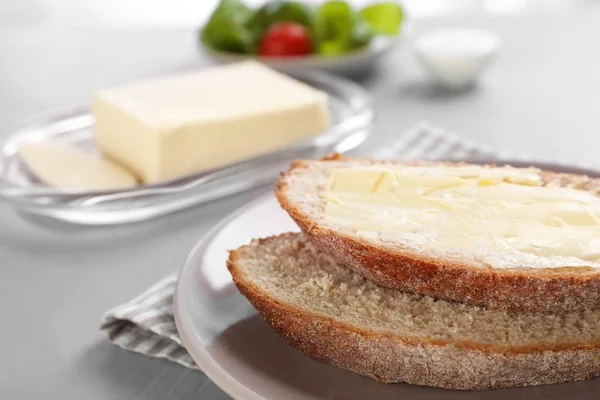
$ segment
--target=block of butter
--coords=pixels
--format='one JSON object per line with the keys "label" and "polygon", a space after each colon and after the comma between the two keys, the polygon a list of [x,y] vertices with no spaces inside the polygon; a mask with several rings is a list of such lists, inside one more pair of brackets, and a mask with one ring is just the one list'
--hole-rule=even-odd
{"label": "block of butter", "polygon": [[132,170],[143,182],[152,182],[179,177],[244,159],[287,146],[324,132],[328,128],[329,120],[326,94],[257,63],[251,61],[209,68],[196,72],[101,91],[96,94],[93,101],[93,112],[95,119],[95,138],[99,148],[113,159]]}

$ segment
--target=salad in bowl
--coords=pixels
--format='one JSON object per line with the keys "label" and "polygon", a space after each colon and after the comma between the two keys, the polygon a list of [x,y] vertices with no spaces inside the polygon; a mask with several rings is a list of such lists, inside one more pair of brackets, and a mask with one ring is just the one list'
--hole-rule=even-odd
{"label": "salad in bowl", "polygon": [[329,0],[317,5],[296,1],[273,0],[256,9],[247,5],[241,0],[221,0],[219,4],[205,25],[200,29],[199,38],[203,47],[209,54],[222,61],[233,61],[249,58],[255,58],[276,68],[301,67],[313,67],[329,69],[350,68],[371,63],[393,47],[399,36],[404,20],[404,11],[400,4],[391,1],[371,3],[361,8],[354,8],[348,2],[341,0]]}

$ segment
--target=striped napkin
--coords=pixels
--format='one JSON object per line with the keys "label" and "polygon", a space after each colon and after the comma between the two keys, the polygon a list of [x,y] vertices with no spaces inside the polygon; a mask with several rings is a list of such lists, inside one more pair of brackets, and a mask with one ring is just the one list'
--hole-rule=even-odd
{"label": "striped napkin", "polygon": [[[166,358],[189,368],[198,368],[183,346],[176,327],[173,314],[172,301],[177,275],[171,275],[158,282],[143,293],[129,302],[117,306],[106,312],[102,318],[101,329],[106,332],[110,341],[125,349],[158,358]],[[373,156],[384,158],[423,159],[462,159],[475,161],[480,160],[500,160],[509,158],[508,154],[490,147],[479,144],[443,130],[429,123],[421,123],[394,142],[374,153]],[[525,160],[529,158],[522,156],[518,159]]]}

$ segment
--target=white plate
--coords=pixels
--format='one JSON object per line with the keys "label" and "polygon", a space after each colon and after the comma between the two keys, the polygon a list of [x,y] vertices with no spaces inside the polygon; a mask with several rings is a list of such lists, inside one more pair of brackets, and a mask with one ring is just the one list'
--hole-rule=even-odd
{"label": "white plate", "polygon": [[293,71],[310,68],[324,70],[345,75],[352,75],[359,74],[375,66],[383,57],[400,44],[402,40],[402,36],[376,36],[366,48],[350,52],[341,56],[327,56],[315,55],[295,57],[263,57],[219,51],[205,47],[203,48],[205,52],[217,61],[224,63],[235,62],[250,59],[255,59],[275,69],[282,71]]}
{"label": "white plate", "polygon": [[[226,392],[236,399],[251,400],[298,400],[337,399],[358,400],[373,399],[450,400],[454,399],[479,400],[547,399],[554,400],[569,398],[588,400],[600,398],[600,379],[583,382],[526,388],[500,390],[489,392],[460,392],[403,384],[381,384],[369,378],[317,362],[287,344],[257,313],[252,306],[237,290],[225,265],[229,250],[250,242],[252,238],[264,237],[299,229],[270,194],[257,200],[229,216],[202,239],[192,251],[180,273],[174,298],[174,313],[181,339],[192,357],[203,372]],[[560,167],[546,164],[544,168],[568,172],[586,173],[597,176],[598,172]]]}

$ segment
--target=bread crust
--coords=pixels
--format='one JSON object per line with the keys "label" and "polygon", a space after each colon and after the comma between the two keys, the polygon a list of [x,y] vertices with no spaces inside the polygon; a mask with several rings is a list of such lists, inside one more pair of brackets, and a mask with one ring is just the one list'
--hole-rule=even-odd
{"label": "bread crust", "polygon": [[[385,383],[401,382],[459,390],[481,390],[540,385],[590,379],[600,375],[600,358],[597,347],[584,348],[550,349],[521,348],[516,351],[505,348],[422,338],[404,337],[392,334],[375,332],[337,321],[332,318],[315,314],[286,303],[270,295],[248,280],[239,264],[241,253],[246,246],[230,252],[227,266],[238,289],[254,306],[271,326],[292,345],[317,360],[370,377]],[[276,238],[268,238],[261,241],[268,241]]]}
{"label": "bread crust", "polygon": [[[344,231],[321,225],[288,197],[289,179],[297,171],[308,167],[311,161],[297,160],[291,166],[289,170],[281,175],[275,193],[280,204],[296,222],[306,236],[318,247],[335,258],[339,263],[366,278],[382,286],[495,309],[552,313],[568,311],[600,310],[600,271],[589,268],[515,269],[502,269],[486,268],[425,255],[398,251],[372,241],[361,238]],[[543,171],[541,175],[545,182],[561,185],[575,184],[582,189],[598,191],[600,180],[580,175],[558,173]],[[347,161],[352,160],[338,155],[326,156],[322,161]]]}

